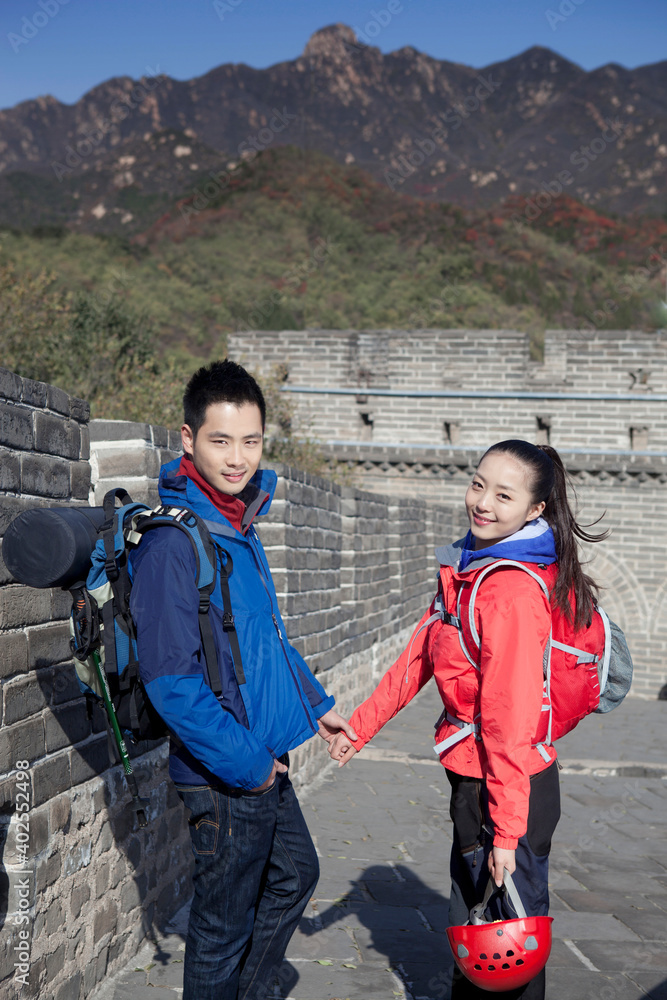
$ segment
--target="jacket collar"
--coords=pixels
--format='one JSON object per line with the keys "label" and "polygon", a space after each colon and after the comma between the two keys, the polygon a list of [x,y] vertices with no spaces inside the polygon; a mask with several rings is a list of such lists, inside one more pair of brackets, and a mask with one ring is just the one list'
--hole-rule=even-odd
{"label": "jacket collar", "polygon": [[472,548],[474,541],[470,530],[465,537],[447,546],[436,548],[436,556],[442,566],[449,566],[458,572],[474,571],[499,559],[511,559],[523,562],[532,562],[547,565],[554,563],[557,559],[553,532],[544,518],[540,517],[529,522],[512,535],[491,546],[477,551]]}
{"label": "jacket collar", "polygon": [[[181,458],[179,457],[161,467],[158,488],[161,502],[190,508],[205,520],[219,523],[221,518],[227,521],[223,515],[191,479],[179,473]],[[270,507],[277,484],[277,475],[273,470],[259,469],[245,488],[244,495],[247,511],[244,520],[249,524],[255,516],[266,514]]]}

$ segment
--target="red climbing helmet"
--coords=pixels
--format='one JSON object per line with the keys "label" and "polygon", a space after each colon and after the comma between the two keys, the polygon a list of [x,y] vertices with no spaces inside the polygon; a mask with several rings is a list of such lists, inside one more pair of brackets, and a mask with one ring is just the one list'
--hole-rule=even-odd
{"label": "red climbing helmet", "polygon": [[[544,916],[528,917],[509,872],[504,870],[504,886],[498,888],[491,877],[482,902],[471,910],[469,923],[448,928],[447,933],[456,964],[464,975],[475,985],[490,992],[504,992],[524,986],[538,974],[546,964],[551,950],[553,918]],[[491,896],[501,889],[505,889],[518,918],[506,920],[486,921],[484,915]]]}

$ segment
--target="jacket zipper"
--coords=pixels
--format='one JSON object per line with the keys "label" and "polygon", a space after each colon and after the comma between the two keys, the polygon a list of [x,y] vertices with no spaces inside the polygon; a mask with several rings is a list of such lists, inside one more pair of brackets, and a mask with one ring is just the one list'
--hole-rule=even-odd
{"label": "jacket zipper", "polygon": [[259,575],[267,595],[272,612],[272,618],[289,671],[292,678],[305,714],[313,733],[317,733],[317,729],[311,721],[310,715],[305,704],[302,693],[284,644],[284,639],[278,621],[277,616],[274,611],[272,598],[264,576],[263,568],[259,557],[255,549],[255,535],[250,535],[252,553],[259,571]]}

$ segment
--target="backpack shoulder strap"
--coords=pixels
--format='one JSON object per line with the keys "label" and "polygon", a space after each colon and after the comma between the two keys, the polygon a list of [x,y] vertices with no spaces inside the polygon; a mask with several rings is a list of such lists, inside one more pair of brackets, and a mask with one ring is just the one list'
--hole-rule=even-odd
{"label": "backpack shoulder strap", "polygon": [[[133,517],[126,533],[126,538],[129,544],[138,544],[145,533],[159,527],[172,526],[184,532],[189,539],[195,556],[196,570],[195,580],[199,593],[199,626],[209,679],[209,685],[216,696],[222,695],[222,687],[217,655],[209,617],[210,597],[215,587],[217,576],[216,548],[206,524],[195,512],[188,508],[169,507],[163,505],[147,512],[139,512]],[[223,591],[223,604],[227,607]]]}
{"label": "backpack shoulder strap", "polygon": [[476,649],[477,656],[479,657],[480,649],[479,633],[475,624],[475,602],[479,588],[488,575],[498,569],[519,569],[538,582],[548,602],[550,596],[548,587],[540,575],[515,559],[499,559],[484,568],[478,576],[473,585],[468,606],[468,612],[466,616],[461,616],[461,596],[463,592],[463,587],[459,592],[459,618],[465,619],[465,624]]}

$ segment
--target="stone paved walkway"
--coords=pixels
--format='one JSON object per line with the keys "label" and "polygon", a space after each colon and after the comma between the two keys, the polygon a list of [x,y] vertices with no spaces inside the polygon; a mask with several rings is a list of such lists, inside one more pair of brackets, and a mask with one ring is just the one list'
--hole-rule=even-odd
{"label": "stone paved walkway", "polygon": [[[431,751],[433,722],[438,713],[436,689],[429,687],[344,769],[328,767],[318,785],[300,798],[321,858],[321,880],[284,963],[282,996],[300,1000],[447,1000],[452,964],[445,932],[448,888],[447,867],[451,840],[446,777]],[[551,876],[554,944],[547,970],[549,1000],[640,1000],[667,1000],[667,703],[630,700],[609,716],[591,716],[560,743],[562,816],[552,849]],[[99,987],[94,1000],[175,1000],[182,995],[183,930],[187,919],[183,910],[157,944],[147,943],[130,968]]]}

